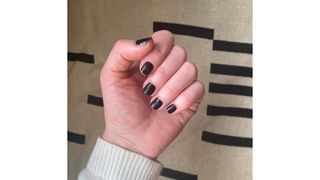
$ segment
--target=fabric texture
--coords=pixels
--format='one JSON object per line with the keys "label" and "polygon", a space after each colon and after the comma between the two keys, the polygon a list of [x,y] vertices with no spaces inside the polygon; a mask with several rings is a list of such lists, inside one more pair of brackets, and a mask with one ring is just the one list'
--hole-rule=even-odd
{"label": "fabric texture", "polygon": [[168,29],[174,33],[176,43],[184,47],[188,54],[188,60],[197,65],[199,71],[198,78],[205,86],[205,95],[197,113],[187,125],[181,133],[165,150],[157,159],[164,167],[158,179],[163,180],[169,179],[210,180],[247,180],[252,179],[252,23],[252,0],[223,1],[219,0],[178,0],[174,1],[164,0],[159,1],[151,0],[130,1],[126,0],[68,0],[68,160],[68,178],[72,180],[77,179],[79,173],[86,165],[97,138],[102,134],[105,125],[103,111],[99,75],[108,54],[115,42],[119,39],[138,39],[150,36],[155,30]]}
{"label": "fabric texture", "polygon": [[81,180],[122,180],[126,179],[131,180],[151,180],[156,179],[159,175],[162,168],[161,164],[145,157],[112,144],[100,138],[98,138],[87,165],[80,173],[78,179]]}

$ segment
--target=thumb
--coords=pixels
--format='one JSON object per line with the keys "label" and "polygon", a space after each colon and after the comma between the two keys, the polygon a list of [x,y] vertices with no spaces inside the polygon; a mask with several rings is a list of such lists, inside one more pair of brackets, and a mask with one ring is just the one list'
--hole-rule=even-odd
{"label": "thumb", "polygon": [[152,37],[146,38],[135,41],[133,40],[118,40],[115,44],[110,53],[108,57],[101,73],[104,74],[108,74],[109,77],[122,77],[126,77],[129,75],[129,71],[133,62],[136,61],[140,60],[148,54],[152,49],[154,44],[152,38],[150,38]]}

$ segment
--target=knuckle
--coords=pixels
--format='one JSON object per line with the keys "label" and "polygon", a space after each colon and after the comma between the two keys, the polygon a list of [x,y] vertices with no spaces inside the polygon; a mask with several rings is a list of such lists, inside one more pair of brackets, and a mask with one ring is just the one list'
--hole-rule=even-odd
{"label": "knuckle", "polygon": [[191,72],[189,73],[193,76],[197,76],[198,72],[198,70],[195,64],[194,64],[189,61],[185,62],[185,68],[186,68],[188,72]]}
{"label": "knuckle", "polygon": [[174,43],[175,42],[175,38],[172,32],[168,30],[161,30],[156,32],[153,34],[158,34],[158,33],[162,35],[160,36],[165,36],[169,38],[171,41],[171,43]]}
{"label": "knuckle", "polygon": [[119,39],[121,40],[117,40],[114,45],[114,47],[120,47],[121,45],[122,43],[123,45],[123,40]]}
{"label": "knuckle", "polygon": [[203,83],[199,81],[196,81],[195,84],[196,85],[200,92],[204,92],[205,88]]}
{"label": "knuckle", "polygon": [[191,99],[188,95],[184,94],[183,96],[182,94],[182,101],[183,103],[188,105],[192,104],[192,97]]}
{"label": "knuckle", "polygon": [[161,30],[160,32],[171,38],[175,37],[174,36],[172,32],[168,30]]}
{"label": "knuckle", "polygon": [[180,56],[182,56],[182,58],[185,62],[186,56],[187,58],[187,53],[184,47],[183,47],[179,45],[174,45],[173,50]]}

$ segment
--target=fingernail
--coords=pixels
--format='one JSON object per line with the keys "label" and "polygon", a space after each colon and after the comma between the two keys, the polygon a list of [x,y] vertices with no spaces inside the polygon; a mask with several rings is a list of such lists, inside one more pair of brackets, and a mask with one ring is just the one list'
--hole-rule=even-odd
{"label": "fingernail", "polygon": [[150,74],[153,69],[153,65],[149,62],[146,62],[142,67],[140,71],[142,71],[140,72],[146,76]]}
{"label": "fingernail", "polygon": [[167,108],[167,112],[170,114],[171,114],[176,111],[177,108],[176,107],[174,104],[172,104]]}
{"label": "fingernail", "polygon": [[151,39],[151,37],[146,37],[148,38],[144,38],[142,39],[136,40],[136,45],[141,46],[143,46],[147,44]]}
{"label": "fingernail", "polygon": [[145,95],[149,96],[154,92],[156,88],[155,87],[152,83],[148,83],[143,89]]}
{"label": "fingernail", "polygon": [[161,107],[162,103],[162,101],[158,98],[157,98],[153,100],[151,104],[151,107],[155,110],[159,109]]}

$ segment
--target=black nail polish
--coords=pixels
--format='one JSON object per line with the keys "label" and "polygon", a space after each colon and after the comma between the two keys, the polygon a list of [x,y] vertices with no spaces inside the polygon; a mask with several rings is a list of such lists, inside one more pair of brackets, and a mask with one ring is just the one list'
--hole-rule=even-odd
{"label": "black nail polish", "polygon": [[143,46],[147,44],[151,39],[151,37],[147,37],[149,38],[145,38],[137,40],[136,41],[136,45],[141,46]]}
{"label": "black nail polish", "polygon": [[159,98],[157,98],[153,100],[151,104],[151,107],[155,110],[159,109],[163,103],[162,102]]}
{"label": "black nail polish", "polygon": [[155,87],[152,83],[148,83],[143,89],[145,95],[149,96],[154,92],[156,88]]}
{"label": "black nail polish", "polygon": [[142,67],[140,71],[142,71],[140,72],[146,76],[149,75],[152,71],[153,70],[153,66],[150,62],[146,62]]}
{"label": "black nail polish", "polygon": [[176,111],[177,108],[176,107],[174,104],[172,104],[167,108],[167,112],[170,114]]}

